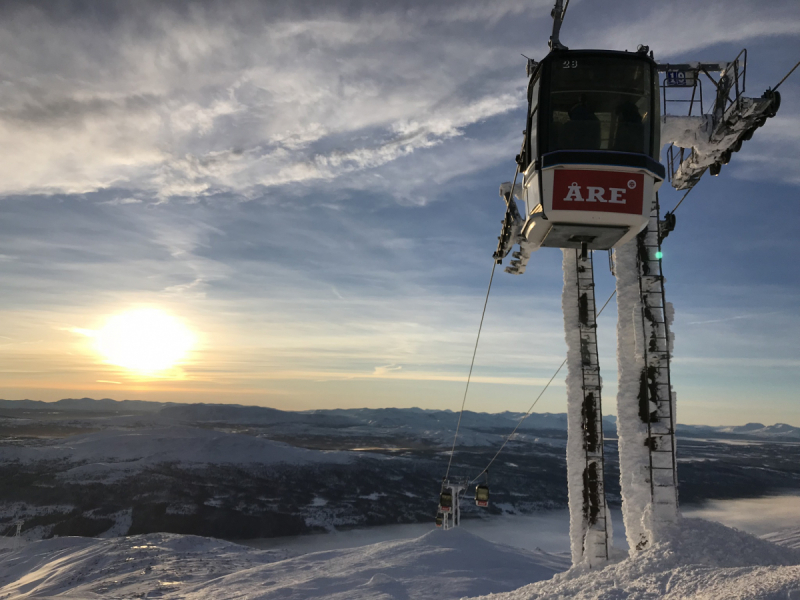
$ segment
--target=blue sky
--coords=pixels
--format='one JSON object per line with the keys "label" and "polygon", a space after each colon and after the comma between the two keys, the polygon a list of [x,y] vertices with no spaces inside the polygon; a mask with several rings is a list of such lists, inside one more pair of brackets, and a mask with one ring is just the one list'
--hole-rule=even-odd
{"label": "blue sky", "polygon": [[[360,3],[206,2],[3,3],[0,9],[0,286],[0,397],[53,400],[73,396],[236,402],[290,409],[367,406],[459,407],[503,211],[498,184],[511,178],[524,124],[525,55],[542,58],[551,26],[549,1]],[[676,306],[674,379],[680,422],[718,424],[782,421],[800,426],[800,316],[795,240],[800,229],[800,73],[783,84],[780,114],[757,132],[716,179],[705,176],[677,213],[678,225],[664,245],[668,298]],[[800,59],[800,9],[795,1],[661,2],[571,1],[561,40],[572,48],[634,49],[649,44],[659,60],[730,60],[745,46],[749,50],[748,93],[758,97]],[[565,356],[560,305],[561,253],[546,248],[535,254],[525,275],[516,277],[497,271],[467,408],[492,412],[525,410]],[[179,318],[198,336],[195,350],[168,376],[143,377],[102,360],[87,336],[112,315],[142,306],[157,307]],[[612,304],[601,318],[601,355],[606,413],[614,413],[616,309]],[[542,413],[566,410],[561,376],[536,407]],[[614,289],[610,273],[598,267],[598,298]],[[662,206],[672,208],[680,195],[664,185]]]}

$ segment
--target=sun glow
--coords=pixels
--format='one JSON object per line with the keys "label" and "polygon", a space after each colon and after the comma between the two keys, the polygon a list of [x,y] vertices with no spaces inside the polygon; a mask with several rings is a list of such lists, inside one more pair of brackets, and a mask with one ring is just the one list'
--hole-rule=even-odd
{"label": "sun glow", "polygon": [[195,341],[194,335],[180,320],[158,309],[139,309],[110,317],[96,336],[97,348],[109,363],[142,373],[152,374],[172,368],[186,358]]}

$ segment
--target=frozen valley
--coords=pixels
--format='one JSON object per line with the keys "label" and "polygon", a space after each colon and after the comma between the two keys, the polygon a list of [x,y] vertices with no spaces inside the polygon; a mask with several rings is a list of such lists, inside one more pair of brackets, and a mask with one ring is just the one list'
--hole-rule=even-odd
{"label": "frozen valley", "polygon": [[[800,594],[800,564],[794,547],[800,545],[800,521],[784,518],[798,512],[796,503],[784,513],[752,496],[796,494],[800,488],[800,434],[791,426],[727,428],[684,427],[679,430],[681,491],[685,515],[708,517],[763,535],[763,539],[691,517],[664,543],[628,560],[621,525],[617,522],[615,563],[591,576],[569,568],[564,457],[566,415],[532,415],[492,473],[492,505],[486,513],[468,505],[463,529],[445,532],[432,530],[435,496],[454,415],[450,411],[388,410],[285,412],[234,406],[123,406],[74,400],[71,407],[1,406],[2,422],[0,516],[6,537],[0,560],[0,598],[463,598],[493,594],[498,598],[793,598]],[[483,468],[487,451],[515,425],[520,415],[467,413],[454,467],[471,474]],[[606,483],[613,511],[618,520],[619,490],[613,470]],[[607,419],[607,456],[614,465],[614,421]],[[724,503],[744,503],[737,522]],[[14,549],[14,522],[24,522],[18,549]]]}

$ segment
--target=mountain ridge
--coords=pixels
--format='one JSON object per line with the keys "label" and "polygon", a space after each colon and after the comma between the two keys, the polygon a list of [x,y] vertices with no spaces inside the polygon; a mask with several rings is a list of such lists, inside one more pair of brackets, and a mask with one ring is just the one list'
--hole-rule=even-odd
{"label": "mountain ridge", "polygon": [[[18,400],[0,399],[0,410],[57,410],[83,412],[127,412],[156,415],[181,422],[222,422],[244,425],[270,425],[287,424],[329,427],[344,427],[373,426],[401,430],[432,429],[440,430],[454,427],[450,420],[458,413],[449,409],[397,408],[355,408],[313,409],[301,411],[290,411],[255,405],[212,403],[181,403],[140,400],[116,400],[109,398],[95,399],[86,398],[67,398],[52,402],[26,399]],[[716,426],[678,423],[677,429],[679,436],[700,437],[710,435],[740,439],[767,439],[781,441],[800,441],[800,428],[784,423],[769,425],[758,423]],[[465,410],[461,426],[478,430],[513,429],[525,413],[510,412],[488,413]],[[521,431],[567,431],[567,413],[532,413],[518,426]],[[606,433],[613,436],[616,432],[616,416],[608,415],[603,418]]]}

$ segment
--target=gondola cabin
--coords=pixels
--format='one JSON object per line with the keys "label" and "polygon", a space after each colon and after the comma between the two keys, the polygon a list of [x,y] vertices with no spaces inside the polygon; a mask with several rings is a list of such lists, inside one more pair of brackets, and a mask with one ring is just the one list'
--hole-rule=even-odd
{"label": "gondola cabin", "polygon": [[441,510],[439,511],[438,511],[435,519],[435,523],[437,528],[441,528],[443,525],[444,516]]}
{"label": "gondola cabin", "polygon": [[443,513],[447,513],[451,512],[453,504],[453,499],[452,492],[448,489],[443,491],[440,495],[440,509]]}
{"label": "gondola cabin", "polygon": [[484,484],[480,484],[476,486],[475,495],[475,501],[477,506],[484,507],[488,507],[489,501],[489,489],[488,485]]}
{"label": "gondola cabin", "polygon": [[660,147],[659,80],[655,61],[644,52],[580,50],[554,50],[538,64],[533,63],[528,90],[529,102],[525,140],[518,161],[523,178],[524,224],[522,232],[531,251],[544,247],[596,249],[603,250],[618,246],[628,241],[647,225],[656,191],[665,178],[665,167],[659,163]]}

